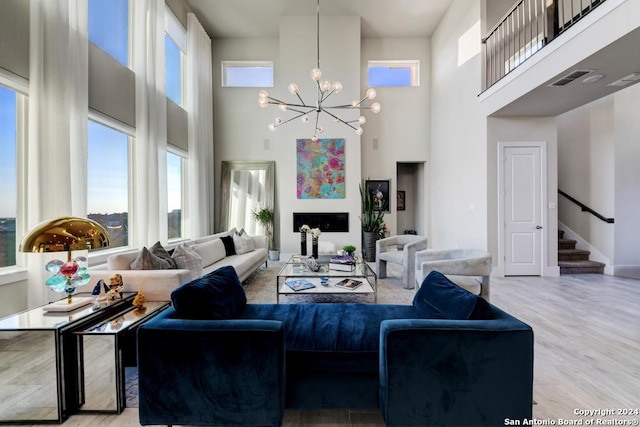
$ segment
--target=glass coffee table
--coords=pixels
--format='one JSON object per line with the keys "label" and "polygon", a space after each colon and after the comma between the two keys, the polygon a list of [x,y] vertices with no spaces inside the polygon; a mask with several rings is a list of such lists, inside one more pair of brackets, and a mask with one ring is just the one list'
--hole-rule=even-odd
{"label": "glass coffee table", "polygon": [[[293,255],[279,272],[276,279],[277,293],[277,303],[280,303],[280,296],[317,294],[323,295],[336,294],[345,295],[352,294],[361,295],[372,294],[377,303],[377,276],[370,266],[359,257],[351,271],[329,269],[330,256],[321,256],[316,260],[319,267],[319,271],[313,271],[306,267],[304,261],[308,258],[297,255]],[[302,280],[314,284],[313,288],[301,290],[294,290],[284,283],[291,280]],[[344,279],[362,282],[356,289],[349,289],[336,286],[339,282],[346,281]],[[328,279],[323,281],[322,277]]]}

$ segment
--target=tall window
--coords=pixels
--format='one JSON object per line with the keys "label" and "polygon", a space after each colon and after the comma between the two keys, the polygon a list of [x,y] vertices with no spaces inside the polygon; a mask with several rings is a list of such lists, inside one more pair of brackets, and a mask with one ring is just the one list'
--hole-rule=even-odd
{"label": "tall window", "polygon": [[168,150],[167,155],[167,170],[168,212],[168,237],[170,240],[182,237],[183,223],[182,219],[183,203],[183,157]]}
{"label": "tall window", "polygon": [[104,226],[109,232],[111,239],[111,247],[128,246],[129,180],[128,176],[129,164],[129,138],[127,134],[90,120],[88,124],[88,195],[87,199],[88,217]]}
{"label": "tall window", "polygon": [[184,56],[186,49],[186,32],[171,10],[165,6],[165,48],[166,96],[177,105],[183,106],[183,91],[184,83],[183,81],[185,61]]}
{"label": "tall window", "polygon": [[16,148],[17,126],[17,113],[16,100],[17,94],[13,91],[0,86],[0,268],[16,265],[16,227],[17,193],[17,165]]}
{"label": "tall window", "polygon": [[105,51],[123,65],[128,66],[128,36],[129,32],[128,15],[128,0],[89,0],[88,5],[88,34],[89,40]]}

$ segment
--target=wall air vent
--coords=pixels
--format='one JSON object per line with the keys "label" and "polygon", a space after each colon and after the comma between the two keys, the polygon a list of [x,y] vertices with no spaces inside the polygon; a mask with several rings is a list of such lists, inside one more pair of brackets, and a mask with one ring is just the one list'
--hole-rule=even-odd
{"label": "wall air vent", "polygon": [[620,79],[616,81],[610,83],[606,86],[625,86],[634,82],[640,80],[640,72],[635,72]]}
{"label": "wall air vent", "polygon": [[593,71],[594,70],[575,70],[569,74],[559,79],[548,85],[550,87],[560,87],[565,86],[570,83]]}

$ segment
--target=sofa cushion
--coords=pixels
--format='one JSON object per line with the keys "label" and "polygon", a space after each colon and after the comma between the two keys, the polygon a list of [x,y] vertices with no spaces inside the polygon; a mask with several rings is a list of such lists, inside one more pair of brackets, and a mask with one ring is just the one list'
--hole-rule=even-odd
{"label": "sofa cushion", "polygon": [[202,277],[179,287],[170,294],[173,306],[180,317],[194,319],[210,319],[217,320],[231,318],[243,310],[247,302],[244,290],[233,267],[225,266]]}
{"label": "sofa cushion", "polygon": [[171,253],[166,250],[158,240],[153,246],[149,249],[151,253],[160,258],[167,260],[171,266],[171,268],[177,268],[176,261],[172,257]]}
{"label": "sofa cushion", "polygon": [[147,248],[143,247],[138,254],[134,261],[131,262],[130,267],[133,270],[151,270],[174,269],[175,265],[168,260],[160,257],[154,254]]}
{"label": "sofa cushion", "polygon": [[241,255],[255,250],[252,239],[245,233],[241,234],[235,234],[232,237],[236,255]]}
{"label": "sofa cushion", "polygon": [[415,296],[413,301],[413,305],[420,317],[427,318],[443,318],[455,320],[462,320],[469,319],[475,307],[478,296],[469,292],[453,283],[441,273],[434,270],[425,278]]}
{"label": "sofa cushion", "polygon": [[179,244],[174,250],[172,256],[176,262],[177,268],[190,270],[193,279],[194,280],[202,276],[203,267],[202,264],[202,259],[196,251],[184,244]]}
{"label": "sofa cushion", "polygon": [[215,239],[213,240],[207,241],[193,245],[191,248],[201,257],[203,267],[211,265],[225,257],[225,250],[223,242],[219,239]]}
{"label": "sofa cushion", "polygon": [[236,254],[233,238],[230,234],[229,236],[222,236],[220,239],[224,245],[226,256],[231,256]]}

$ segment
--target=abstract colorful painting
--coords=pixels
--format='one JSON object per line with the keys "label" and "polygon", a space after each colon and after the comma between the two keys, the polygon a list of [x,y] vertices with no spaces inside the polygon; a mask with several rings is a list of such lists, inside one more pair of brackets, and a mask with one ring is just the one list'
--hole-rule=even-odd
{"label": "abstract colorful painting", "polygon": [[345,142],[343,138],[336,139],[320,139],[316,141],[309,139],[298,139],[296,144],[297,154],[297,199],[328,199],[345,198]]}

